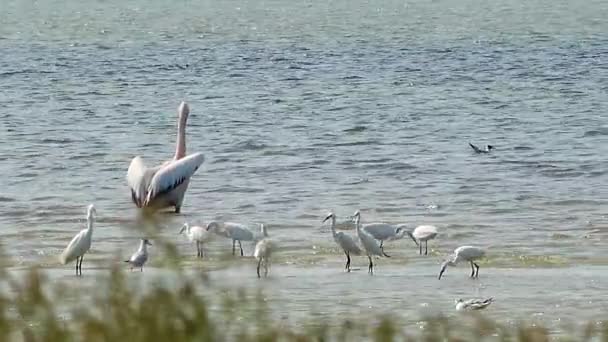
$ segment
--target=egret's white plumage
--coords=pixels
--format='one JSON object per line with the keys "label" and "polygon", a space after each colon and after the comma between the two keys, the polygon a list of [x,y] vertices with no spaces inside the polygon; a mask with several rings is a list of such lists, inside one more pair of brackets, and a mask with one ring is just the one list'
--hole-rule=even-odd
{"label": "egret's white plumage", "polygon": [[96,213],[96,210],[93,204],[90,204],[87,209],[87,228],[82,230],[77,234],[73,238],[60,256],[60,262],[64,265],[76,259],[76,275],[82,274],[81,266],[84,254],[90,249],[91,245],[94,221]]}
{"label": "egret's white plumage", "polygon": [[473,261],[475,261],[484,257],[485,255],[485,251],[483,248],[472,246],[462,246],[455,249],[454,253],[442,264],[438,279],[439,278],[440,280],[448,265],[449,266],[454,266],[461,262],[465,261],[470,263],[472,271],[471,277],[478,277],[479,265]]}
{"label": "egret's white plumage", "polygon": [[260,270],[261,267],[264,267],[264,276],[267,278],[271,260],[271,256],[273,252],[276,248],[276,242],[272,239],[268,238],[267,232],[263,224],[261,229],[265,232],[265,237],[257,242],[255,248],[254,253],[254,257],[258,260],[257,269],[257,274],[259,279],[261,277]]}
{"label": "egret's white plumage", "polygon": [[[236,242],[238,242],[241,254],[243,257],[242,241],[255,241],[255,235],[247,226],[238,223],[228,222],[219,223],[214,221],[208,223],[207,230],[215,233],[222,236],[232,239],[232,254],[235,255],[235,250]],[[261,229],[262,234],[264,237],[264,227],[262,224]]]}
{"label": "egret's white plumage", "polygon": [[356,211],[353,217],[354,217],[356,226],[357,234],[362,245],[365,250],[369,260],[369,265],[368,272],[373,275],[373,265],[372,256],[380,256],[391,257],[384,252],[374,237],[364,231],[361,227],[361,223],[360,212]]}
{"label": "egret's white plumage", "polygon": [[425,255],[429,254],[428,253],[428,240],[432,240],[437,236],[438,232],[436,227],[432,225],[421,225],[417,227],[409,234],[419,247],[419,252],[422,256],[422,242],[426,243],[425,244]]}
{"label": "egret's white plumage", "polygon": [[211,240],[211,234],[208,229],[200,226],[191,226],[187,223],[185,223],[180,230],[179,234],[185,233],[187,237],[190,242],[195,242],[197,249],[197,257],[204,258],[204,244]]}
{"label": "egret's white plumage", "polygon": [[463,299],[457,299],[455,302],[457,311],[470,310],[480,310],[485,308],[490,305],[493,301],[493,298],[489,297],[491,298],[483,299],[472,299],[464,301]]}
{"label": "egret's white plumage", "polygon": [[367,233],[374,237],[376,240],[380,241],[380,248],[383,248],[383,242],[388,241],[400,239],[407,235],[411,237],[406,229],[406,224],[394,225],[386,223],[371,223],[362,225],[362,229]]}
{"label": "egret's white plumage", "polygon": [[153,245],[146,239],[141,239],[140,244],[138,250],[129,258],[131,259],[124,261],[130,264],[131,270],[134,268],[139,268],[143,273],[143,265],[147,262],[148,258],[148,254],[147,247]]}
{"label": "egret's white plumage", "polygon": [[204,161],[204,156],[200,153],[196,153],[186,156],[185,128],[189,112],[189,106],[183,101],[178,108],[179,117],[178,122],[178,136],[176,145],[176,151],[173,159],[164,163],[159,166],[150,168],[146,167],[142,158],[138,156],[133,159],[129,167],[127,174],[127,182],[130,188],[133,202],[139,207],[148,207],[159,209],[170,207],[175,207],[175,212],[179,214],[190,179]]}
{"label": "egret's white plumage", "polygon": [[330,212],[323,222],[328,221],[326,220],[331,219],[331,229],[332,235],[335,241],[342,249],[347,257],[347,261],[345,266],[345,270],[350,273],[350,261],[351,263],[350,255],[361,255],[361,250],[354,239],[349,235],[342,232],[336,232],[335,228],[336,224],[336,217],[334,213]]}

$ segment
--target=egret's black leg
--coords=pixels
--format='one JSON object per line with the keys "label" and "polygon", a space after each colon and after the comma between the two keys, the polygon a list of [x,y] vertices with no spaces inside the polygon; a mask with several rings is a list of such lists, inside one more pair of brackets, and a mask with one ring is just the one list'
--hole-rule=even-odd
{"label": "egret's black leg", "polygon": [[241,242],[242,241],[238,240],[239,244],[240,251],[240,255],[242,256],[244,255]]}
{"label": "egret's black leg", "polygon": [[236,240],[233,240],[232,253],[233,257],[235,254]]}
{"label": "egret's black leg", "polygon": [[76,260],[76,275],[80,274],[78,273],[79,265],[79,257],[77,257]]}
{"label": "egret's black leg", "polygon": [[471,266],[472,272],[470,276],[470,277],[474,277],[475,275],[474,263],[471,261],[470,260],[470,264]]}
{"label": "egret's black leg", "polygon": [[257,270],[257,274],[258,278],[261,278],[260,273],[260,268],[262,259],[260,258],[258,261]]}
{"label": "egret's black leg", "polygon": [[422,255],[422,244],[420,241],[419,246],[419,254]]}
{"label": "egret's black leg", "polygon": [[80,261],[79,266],[80,275],[82,275],[82,266],[84,255],[80,257]]}
{"label": "egret's black leg", "polygon": [[351,261],[350,256],[348,252],[345,252],[345,253],[347,257],[347,261],[345,266],[345,270],[348,272],[350,272],[350,263]]}
{"label": "egret's black leg", "polygon": [[429,240],[425,241],[425,255],[428,255],[428,241]]}
{"label": "egret's black leg", "polygon": [[369,262],[368,274],[369,273],[373,275],[373,263],[372,258],[369,254],[368,256]]}
{"label": "egret's black leg", "polygon": [[476,267],[476,273],[475,277],[478,277],[479,269],[479,265],[475,263],[472,264]]}
{"label": "egret's black leg", "polygon": [[200,248],[199,241],[196,241],[197,255],[197,257],[200,257]]}

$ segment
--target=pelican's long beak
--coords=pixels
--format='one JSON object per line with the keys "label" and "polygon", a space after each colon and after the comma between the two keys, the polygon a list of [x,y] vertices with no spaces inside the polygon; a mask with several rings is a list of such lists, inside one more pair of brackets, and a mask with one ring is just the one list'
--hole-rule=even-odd
{"label": "pelican's long beak", "polygon": [[446,262],[442,264],[440,272],[438,278],[440,280],[447,267],[447,262]]}

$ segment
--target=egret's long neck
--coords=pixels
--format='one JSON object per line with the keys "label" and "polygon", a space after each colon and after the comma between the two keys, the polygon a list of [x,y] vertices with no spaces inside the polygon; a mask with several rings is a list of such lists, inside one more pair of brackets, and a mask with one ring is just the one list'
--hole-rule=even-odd
{"label": "egret's long neck", "polygon": [[332,216],[331,219],[331,228],[332,236],[336,236],[336,229],[335,231],[336,220],[335,216]]}
{"label": "egret's long neck", "polygon": [[92,234],[94,223],[94,219],[92,215],[88,215],[87,218],[87,232],[88,234]]}
{"label": "egret's long neck", "polygon": [[176,145],[176,150],[174,158],[176,161],[184,157],[186,153],[186,141],[185,132],[187,117],[184,113],[180,113],[177,127],[178,131]]}

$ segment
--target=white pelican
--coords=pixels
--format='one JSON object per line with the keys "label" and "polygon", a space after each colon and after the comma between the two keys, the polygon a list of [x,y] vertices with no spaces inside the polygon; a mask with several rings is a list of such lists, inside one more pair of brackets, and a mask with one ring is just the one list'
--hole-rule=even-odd
{"label": "white pelican", "polygon": [[141,239],[140,244],[138,250],[129,258],[131,259],[124,261],[130,264],[131,270],[134,268],[139,268],[143,273],[143,265],[147,262],[148,258],[147,246],[152,246],[148,239]]}
{"label": "white pelican", "polygon": [[158,209],[169,207],[174,207],[176,214],[180,212],[185,193],[188,187],[190,178],[197,170],[204,161],[204,156],[200,153],[196,153],[186,156],[186,141],[185,132],[186,124],[189,113],[189,106],[183,101],[178,108],[179,117],[178,124],[178,132],[175,155],[172,160],[168,161],[157,167],[149,168],[145,166],[142,158],[138,156],[132,160],[127,173],[127,181],[130,188],[133,202],[140,208],[147,207]]}
{"label": "white pelican", "polygon": [[448,265],[453,266],[462,261],[469,261],[472,270],[471,277],[478,277],[479,265],[473,261],[483,258],[485,255],[485,250],[479,247],[469,246],[462,246],[457,248],[456,248],[452,256],[442,264],[438,279],[441,279],[442,275],[445,271]]}
{"label": "white pelican", "polygon": [[469,142],[470,147],[477,153],[489,153],[493,147],[492,145],[487,145],[482,149],[476,146]]}
{"label": "white pelican", "polygon": [[208,242],[211,238],[211,234],[208,229],[200,226],[191,226],[187,223],[185,223],[180,230],[179,234],[185,233],[190,242],[196,242],[197,252],[197,257],[204,258],[204,243]]}
{"label": "white pelican", "polygon": [[462,299],[457,299],[455,302],[457,311],[470,310],[480,310],[485,308],[490,305],[493,301],[493,298],[489,298],[484,300],[478,299],[472,299],[465,301]]}
{"label": "white pelican", "polygon": [[367,233],[361,228],[360,217],[360,212],[357,210],[353,216],[356,224],[357,234],[365,250],[369,260],[369,265],[368,272],[373,275],[373,265],[372,256],[376,255],[379,256],[391,257],[385,253],[382,249],[374,238],[374,237]]}
{"label": "white pelican", "polygon": [[73,238],[60,256],[60,262],[64,265],[76,259],[76,275],[82,275],[82,263],[84,254],[90,249],[91,245],[93,229],[94,219],[96,214],[96,210],[93,204],[90,204],[87,209],[87,228],[82,230]]}
{"label": "white pelican", "polygon": [[258,241],[255,247],[254,256],[258,261],[257,268],[257,272],[258,278],[261,278],[260,269],[263,265],[264,269],[264,276],[267,278],[270,264],[270,260],[272,253],[276,248],[276,243],[272,239],[266,238],[261,239],[263,240]]}
{"label": "white pelican", "polygon": [[352,237],[342,232],[336,232],[335,228],[336,222],[336,217],[334,213],[330,212],[327,217],[322,221],[325,222],[329,219],[331,219],[331,229],[332,235],[335,241],[342,249],[347,257],[347,261],[345,267],[346,272],[350,272],[350,265],[351,261],[350,256],[351,254],[356,255],[361,255],[361,250]]}
{"label": "white pelican", "polygon": [[232,254],[235,255],[235,250],[236,242],[238,241],[239,246],[241,254],[243,257],[242,241],[254,241],[258,240],[263,237],[267,236],[265,225],[261,225],[260,230],[261,236],[256,236],[249,228],[244,225],[237,223],[229,222],[225,222],[221,224],[217,222],[213,221],[208,223],[206,230],[214,232],[219,235],[232,239]]}
{"label": "white pelican", "polygon": [[425,251],[424,255],[428,255],[428,240],[432,240],[436,237],[438,233],[437,231],[437,227],[430,225],[421,225],[416,227],[413,232],[408,232],[408,234],[416,243],[419,247],[419,252],[422,256],[422,242],[426,243],[425,244]]}

